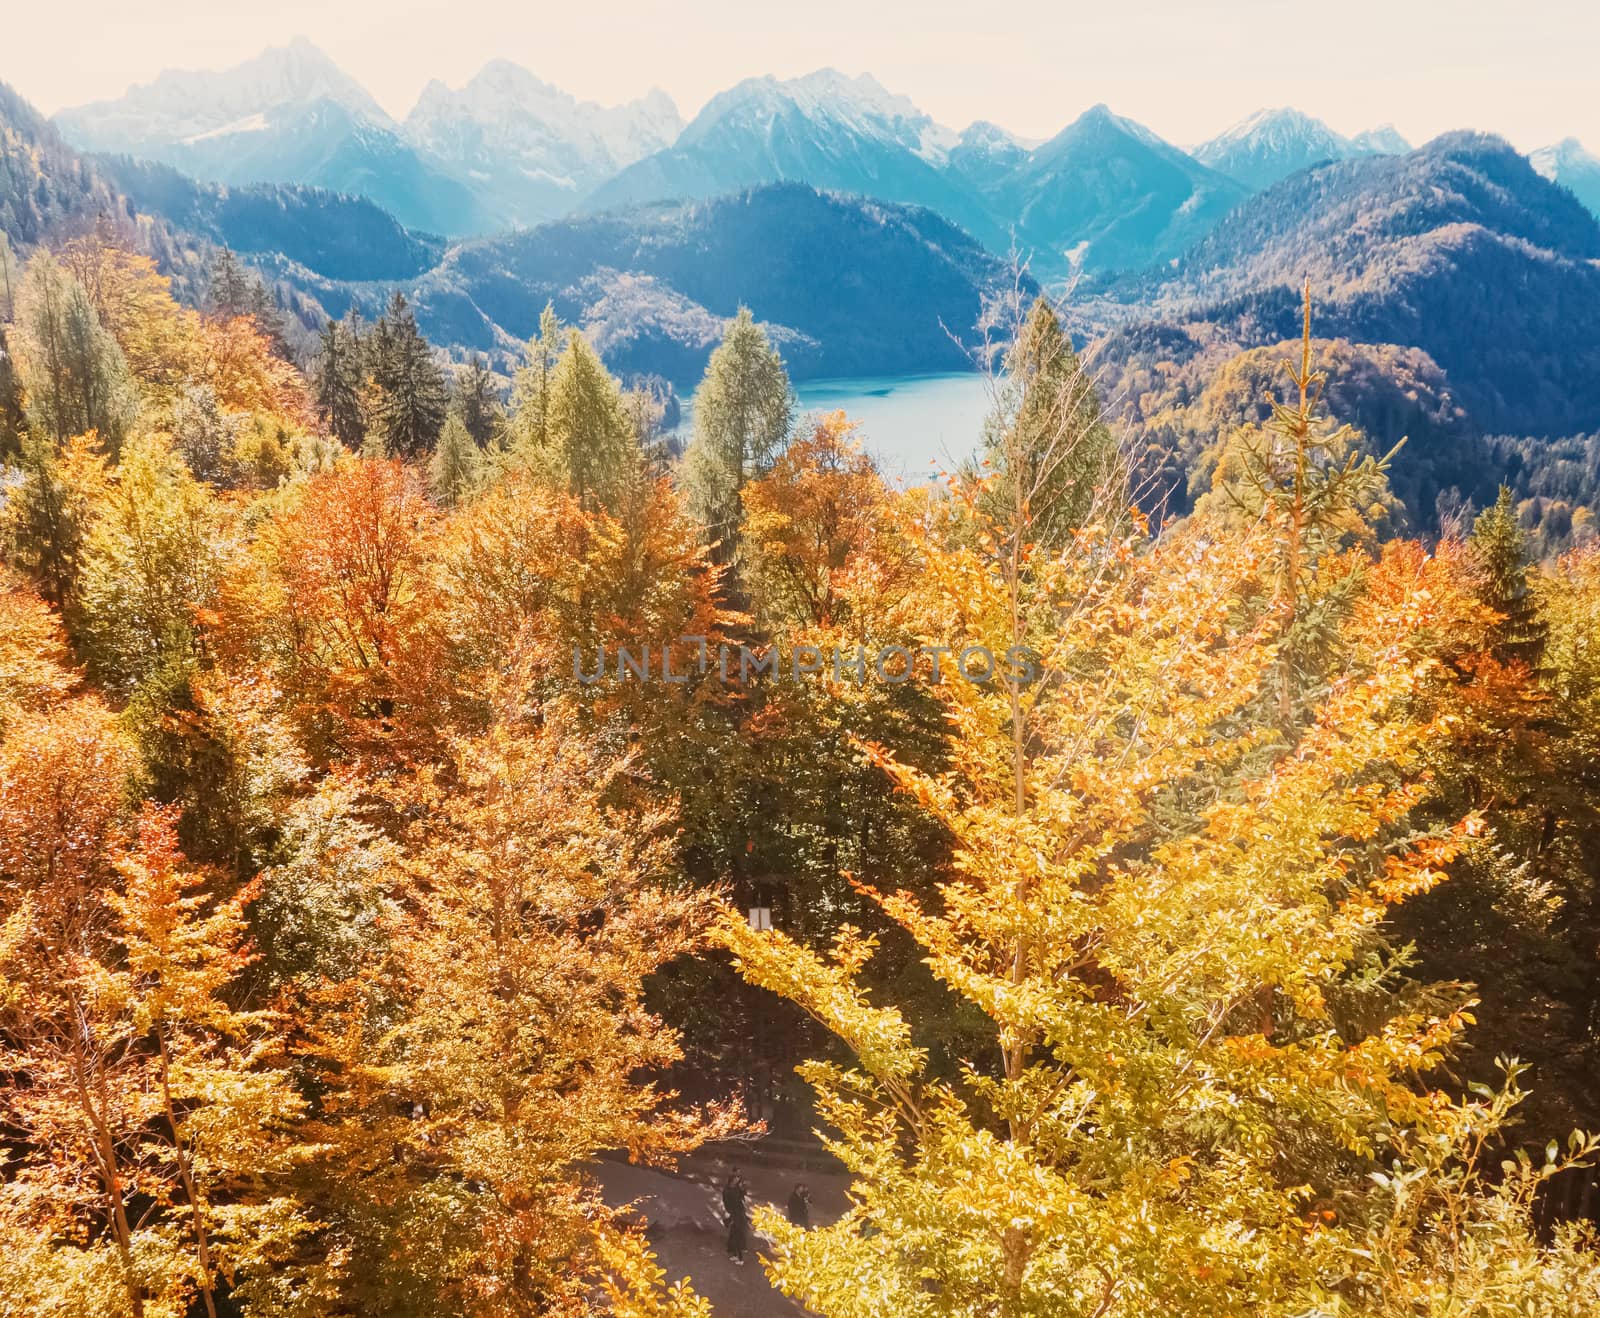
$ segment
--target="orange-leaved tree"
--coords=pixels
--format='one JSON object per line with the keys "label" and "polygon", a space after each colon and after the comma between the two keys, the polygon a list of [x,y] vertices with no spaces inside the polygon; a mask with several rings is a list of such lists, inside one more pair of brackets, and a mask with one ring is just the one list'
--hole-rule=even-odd
{"label": "orange-leaved tree", "polygon": [[420,475],[397,460],[345,459],[332,470],[315,474],[293,489],[223,585],[219,640],[231,669],[241,674],[264,662],[280,684],[286,709],[313,758],[323,761],[347,756],[412,757],[432,749],[455,697],[438,624],[438,603],[432,568],[432,546],[438,518]]}
{"label": "orange-leaved tree", "polygon": [[677,1037],[643,1004],[644,979],[703,942],[712,898],[668,889],[667,813],[617,814],[602,803],[628,761],[605,755],[550,710],[526,709],[520,682],[509,687],[489,729],[461,743],[448,763],[397,790],[389,804],[409,820],[399,856],[380,878],[391,907],[382,948],[359,979],[328,993],[315,1047],[325,1094],[314,1131],[326,1150],[318,1180],[352,1261],[350,1302],[366,1307],[403,1293],[415,1314],[586,1314],[613,1257],[632,1270],[640,1255],[617,1241],[618,1222],[599,1197],[588,1165],[606,1150],[661,1162],[733,1127],[725,1112],[678,1109],[654,1078],[678,1057]]}

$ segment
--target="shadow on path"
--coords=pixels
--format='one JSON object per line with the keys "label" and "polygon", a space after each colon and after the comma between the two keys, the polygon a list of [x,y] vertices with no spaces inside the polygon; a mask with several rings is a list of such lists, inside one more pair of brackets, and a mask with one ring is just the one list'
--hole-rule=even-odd
{"label": "shadow on path", "polygon": [[[758,1233],[742,1267],[728,1258],[720,1188],[733,1163],[724,1157],[699,1154],[684,1159],[673,1173],[607,1160],[594,1167],[606,1203],[619,1207],[629,1204],[645,1223],[649,1241],[670,1281],[688,1277],[695,1290],[713,1303],[718,1318],[789,1318],[810,1312],[772,1289],[758,1256],[768,1245]],[[797,1181],[803,1180],[812,1190],[812,1221],[818,1225],[833,1220],[845,1207],[846,1176],[739,1164],[750,1189],[751,1206],[764,1205],[781,1209]]]}

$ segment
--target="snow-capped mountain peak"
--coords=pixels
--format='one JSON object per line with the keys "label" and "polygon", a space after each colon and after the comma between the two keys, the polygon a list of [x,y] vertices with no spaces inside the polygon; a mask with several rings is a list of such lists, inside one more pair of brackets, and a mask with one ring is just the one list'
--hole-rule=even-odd
{"label": "snow-capped mountain peak", "polygon": [[957,134],[937,124],[908,98],[891,92],[869,74],[852,77],[830,67],[783,81],[770,75],[746,79],[712,98],[684,131],[681,141],[690,147],[736,124],[746,129],[780,120],[807,120],[824,130],[842,130],[858,137],[899,144],[930,160],[940,159],[958,141]]}
{"label": "snow-capped mountain peak", "polygon": [[1535,170],[1545,178],[1559,181],[1563,172],[1579,168],[1600,169],[1600,159],[1586,149],[1576,138],[1568,137],[1557,143],[1531,152],[1528,157]]}
{"label": "snow-capped mountain peak", "polygon": [[1197,148],[1193,153],[1201,162],[1236,176],[1241,169],[1259,171],[1280,162],[1297,161],[1296,168],[1316,160],[1341,158],[1350,152],[1350,143],[1320,120],[1290,107],[1276,107],[1257,111]]}
{"label": "snow-capped mountain peak", "polygon": [[1025,139],[994,123],[986,120],[976,120],[959,134],[959,144],[967,148],[987,150],[1028,150],[1039,144],[1036,139]]}
{"label": "snow-capped mountain peak", "polygon": [[673,101],[658,89],[626,105],[607,107],[582,101],[507,60],[490,61],[458,91],[436,80],[429,83],[404,123],[404,135],[418,148],[446,161],[473,181],[489,212],[512,224],[561,215],[581,195],[634,161],[672,144],[683,126]]}
{"label": "snow-capped mountain peak", "polygon": [[521,150],[531,142],[564,141],[588,150],[598,147],[610,158],[610,168],[617,168],[674,141],[683,124],[671,99],[658,89],[626,105],[607,107],[581,101],[510,61],[497,60],[487,64],[458,91],[437,80],[430,82],[405,121],[406,136],[424,145],[433,145],[436,139],[470,125],[502,149]]}
{"label": "snow-capped mountain peak", "polygon": [[1384,155],[1399,155],[1408,153],[1413,149],[1410,143],[1392,123],[1386,123],[1356,135],[1351,141],[1363,154]]}
{"label": "snow-capped mountain peak", "polygon": [[1327,161],[1340,161],[1363,155],[1400,153],[1410,148],[1391,126],[1374,129],[1353,140],[1340,135],[1321,120],[1288,106],[1259,110],[1198,147],[1192,153],[1196,159],[1253,190],[1261,190],[1302,169]]}
{"label": "snow-capped mountain peak", "polygon": [[1600,158],[1585,148],[1577,139],[1569,137],[1551,146],[1531,152],[1528,158],[1533,167],[1540,175],[1570,190],[1591,213],[1600,219]]}
{"label": "snow-capped mountain peak", "polygon": [[1258,110],[1230,127],[1200,148],[1200,152],[1217,152],[1239,143],[1263,143],[1281,147],[1305,141],[1326,142],[1344,142],[1342,138],[1320,120],[1291,107],[1277,107]]}
{"label": "snow-capped mountain peak", "polygon": [[133,152],[140,144],[153,141],[184,142],[221,134],[232,124],[259,124],[261,116],[327,101],[339,106],[354,118],[390,129],[392,120],[363,88],[306,37],[296,37],[284,46],[271,47],[249,60],[224,71],[166,70],[150,83],[132,87],[122,98],[63,111],[56,119],[72,141],[97,149]]}

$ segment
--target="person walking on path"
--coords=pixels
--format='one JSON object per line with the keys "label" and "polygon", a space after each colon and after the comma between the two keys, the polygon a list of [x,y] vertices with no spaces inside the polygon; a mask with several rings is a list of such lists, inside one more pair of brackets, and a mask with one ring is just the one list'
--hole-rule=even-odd
{"label": "person walking on path", "polygon": [[787,1220],[793,1225],[805,1229],[810,1229],[810,1209],[811,1197],[808,1187],[803,1183],[797,1183],[787,1202],[786,1211]]}
{"label": "person walking on path", "polygon": [[727,1221],[727,1251],[730,1258],[736,1265],[743,1265],[745,1252],[748,1247],[749,1227],[747,1204],[747,1187],[739,1171],[736,1167],[731,1172],[723,1188],[722,1199]]}

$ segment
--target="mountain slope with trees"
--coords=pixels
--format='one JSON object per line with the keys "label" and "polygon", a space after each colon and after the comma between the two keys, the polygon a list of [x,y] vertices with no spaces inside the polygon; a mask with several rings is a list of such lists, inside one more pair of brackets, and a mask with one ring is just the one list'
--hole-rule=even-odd
{"label": "mountain slope with trees", "polygon": [[971,238],[931,211],[820,192],[802,185],[773,185],[707,202],[643,207],[627,212],[566,220],[512,235],[458,246],[413,289],[419,321],[433,339],[486,350],[505,350],[533,333],[540,309],[550,300],[564,319],[585,328],[615,371],[656,373],[681,382],[698,376],[728,317],[747,304],[779,339],[792,372],[801,377],[967,369],[971,363],[958,340],[972,342],[985,297],[1012,278],[1007,267]]}
{"label": "mountain slope with trees", "polygon": [[[886,481],[841,413],[799,420],[781,346],[748,311],[731,316],[705,368],[688,451],[664,444],[658,391],[622,385],[585,334],[545,306],[505,393],[478,360],[451,379],[402,294],[374,321],[327,322],[310,378],[282,354],[231,256],[219,252],[204,310],[183,305],[147,256],[99,222],[25,252],[0,317],[0,1313],[145,1318],[711,1318],[712,1308],[650,1252],[692,1241],[697,1279],[721,1263],[712,1232],[615,1193],[616,1154],[652,1166],[780,1126],[836,1157],[841,1192],[816,1218],[750,1205],[772,1284],[822,1318],[1161,1318],[1600,1315],[1595,1125],[1600,738],[1600,545],[1532,566],[1511,493],[1429,542],[1395,536],[1402,474],[1337,415],[1354,404],[1454,439],[1458,410],[1426,354],[1316,339],[1307,295],[1298,339],[1245,351],[1175,419],[1211,474],[1186,523],[1154,527],[1058,307],[1013,284],[993,326],[1004,366],[970,466],[934,487]],[[778,259],[779,309],[794,320],[850,313],[881,337],[903,309],[897,285],[874,320],[861,265],[829,266],[829,246],[893,257],[965,314],[983,252],[929,213],[787,187],[552,230],[576,270],[604,255],[710,302],[749,291],[734,257]],[[808,210],[807,245],[772,248],[772,215]],[[474,277],[501,271],[505,247],[457,247]],[[728,1181],[730,1250],[747,1224],[741,1182]]]}
{"label": "mountain slope with trees", "polygon": [[94,158],[95,169],[139,211],[164,217],[171,223],[244,255],[279,256],[329,280],[362,281],[400,280],[417,277],[438,262],[446,247],[443,240],[408,230],[369,198],[298,185],[256,184],[237,186],[201,183],[171,167],[121,156]]}
{"label": "mountain slope with trees", "polygon": [[1297,329],[1301,280],[1309,278],[1321,332],[1357,343],[1420,349],[1443,374],[1443,387],[1478,431],[1549,437],[1593,431],[1600,414],[1600,225],[1568,191],[1541,177],[1525,159],[1497,137],[1451,133],[1406,156],[1368,158],[1321,166],[1289,178],[1249,200],[1179,259],[1174,268],[1112,285],[1130,314],[1104,345],[1104,362],[1135,423],[1149,419],[1148,398],[1125,384],[1154,375],[1173,380],[1204,359],[1203,375],[1239,352],[1292,339]]}
{"label": "mountain slope with trees", "polygon": [[1246,196],[1243,189],[1135,123],[1099,104],[1030,153],[986,193],[995,214],[1014,223],[1014,240],[1043,273],[1070,270],[1104,272],[1140,268],[1168,260],[1205,234]]}

